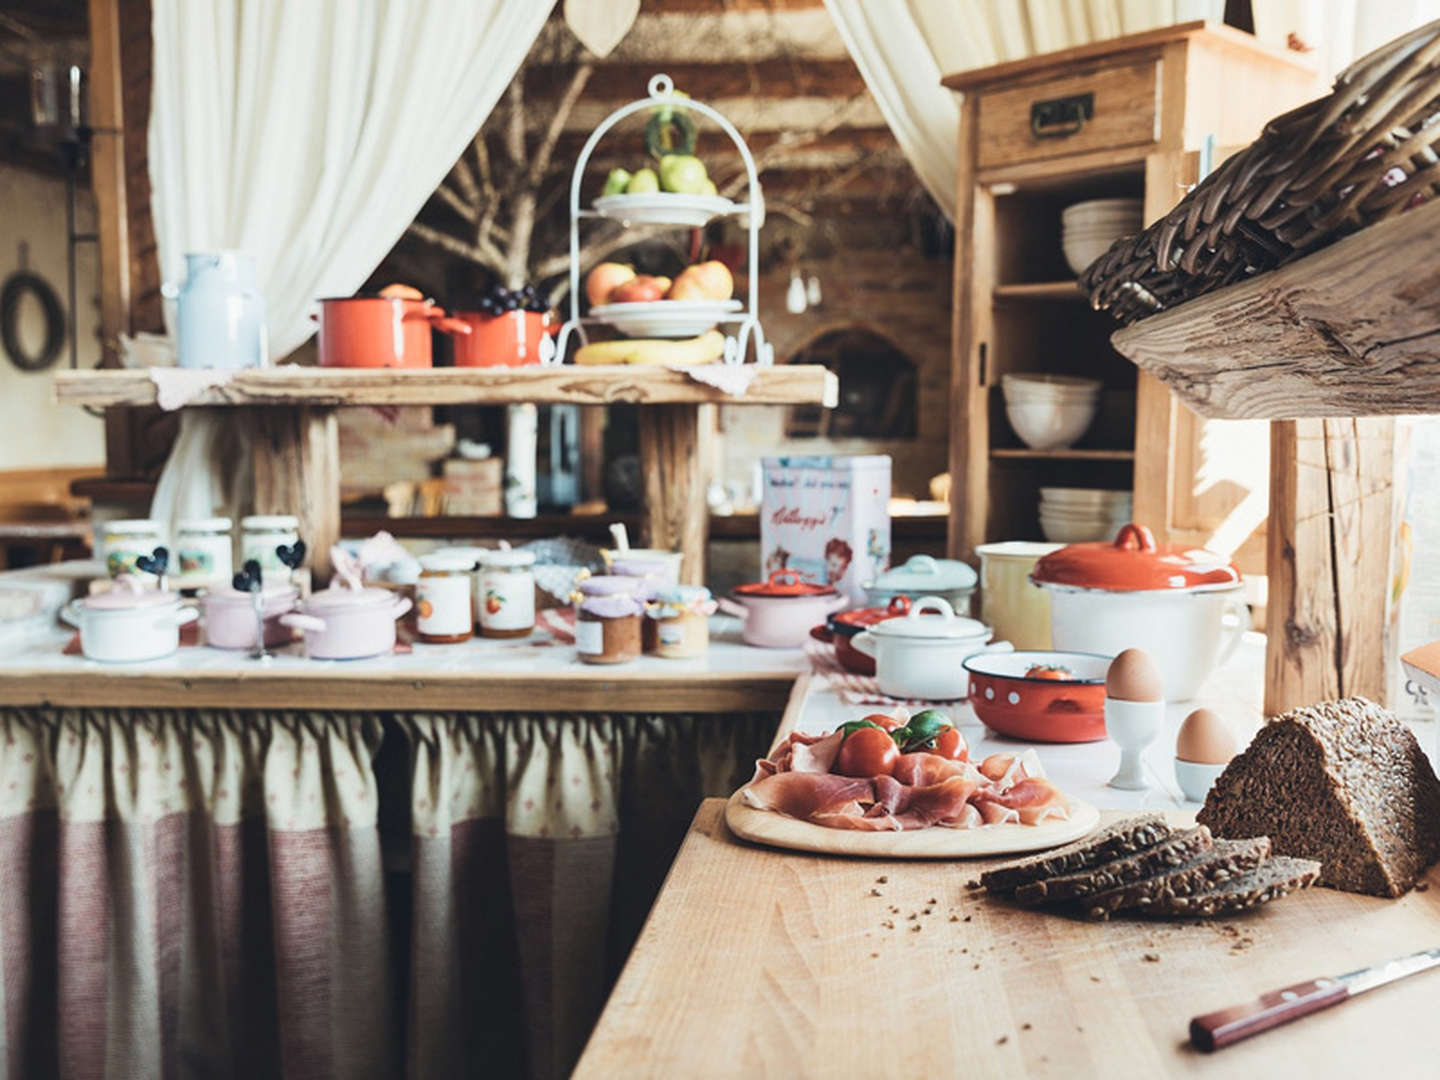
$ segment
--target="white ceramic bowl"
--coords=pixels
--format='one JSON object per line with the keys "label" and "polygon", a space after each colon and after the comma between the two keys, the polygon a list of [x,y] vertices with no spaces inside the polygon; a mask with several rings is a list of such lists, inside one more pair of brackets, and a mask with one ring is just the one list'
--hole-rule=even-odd
{"label": "white ceramic bowl", "polygon": [[1046,373],[1009,373],[1002,376],[1002,387],[1006,393],[1035,394],[1050,396],[1066,396],[1098,394],[1102,388],[1101,380],[1085,377]]}
{"label": "white ceramic bowl", "polygon": [[638,194],[618,194],[597,198],[592,206],[602,216],[627,223],[642,224],[662,224],[701,227],[717,216],[732,214],[737,210],[737,205],[729,199],[721,196],[699,195],[665,192]]}
{"label": "white ceramic bowl", "polygon": [[[1105,540],[1114,536],[1120,525],[1113,521],[1094,523],[1083,523],[1061,522],[1049,520],[1041,516],[1041,533],[1048,542],[1064,544]],[[1121,524],[1125,519],[1120,519]]]}
{"label": "white ceramic bowl", "polygon": [[1216,764],[1209,764],[1186,761],[1177,757],[1174,761],[1175,774],[1177,782],[1186,799],[1192,802],[1203,803],[1210,789],[1227,767],[1228,763]]}
{"label": "white ceramic bowl", "polygon": [[1082,275],[1089,266],[1104,255],[1119,236],[1105,239],[1074,240],[1067,238],[1062,242],[1062,250],[1069,268],[1077,275]]}
{"label": "white ceramic bowl", "polygon": [[1138,216],[1142,211],[1143,201],[1139,197],[1112,197],[1086,200],[1072,204],[1064,209],[1061,214],[1062,222],[1105,213],[1120,212],[1131,213]]}
{"label": "white ceramic bowl", "polygon": [[1047,450],[1071,447],[1088,430],[1097,412],[1097,402],[1065,403],[1032,403],[1020,401],[1006,403],[1007,419],[1018,437],[1031,449]]}
{"label": "white ceramic bowl", "polygon": [[605,322],[626,335],[634,337],[693,337],[711,330],[724,318],[741,308],[740,300],[681,301],[663,300],[648,302],[611,303],[593,307],[590,315]]}
{"label": "white ceramic bowl", "polygon": [[1039,489],[1042,504],[1049,504],[1057,506],[1112,507],[1129,506],[1133,500],[1133,493],[1128,490],[1052,487],[1043,486]]}

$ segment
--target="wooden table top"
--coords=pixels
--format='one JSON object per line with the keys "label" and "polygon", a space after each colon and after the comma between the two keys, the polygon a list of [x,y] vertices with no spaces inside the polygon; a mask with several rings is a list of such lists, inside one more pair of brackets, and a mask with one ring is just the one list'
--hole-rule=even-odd
{"label": "wooden table top", "polygon": [[[1429,1075],[1440,1060],[1440,971],[1419,975],[1209,1056],[1192,1051],[1185,1040],[1189,1018],[1313,977],[1344,972],[1440,943],[1440,887],[1391,901],[1314,888],[1247,915],[1188,923],[1120,919],[1103,925],[1021,910],[964,889],[986,862],[879,862],[792,854],[743,846],[724,828],[721,799],[704,802],[574,1075],[579,1080],[618,1076],[1075,1077]],[[1431,870],[1429,884],[1440,886],[1440,870]]]}

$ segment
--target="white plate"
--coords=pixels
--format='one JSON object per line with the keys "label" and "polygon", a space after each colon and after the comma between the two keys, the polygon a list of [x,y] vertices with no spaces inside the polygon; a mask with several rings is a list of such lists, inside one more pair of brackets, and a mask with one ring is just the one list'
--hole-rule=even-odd
{"label": "white plate", "polygon": [[666,192],[640,194],[619,194],[597,198],[593,204],[594,210],[603,216],[629,223],[644,224],[663,224],[701,227],[715,217],[734,213],[738,206],[731,200],[722,196],[694,195]]}
{"label": "white plate", "polygon": [[605,304],[592,308],[590,314],[630,337],[692,337],[709,331],[725,316],[740,310],[742,305],[738,299],[720,301],[659,301]]}

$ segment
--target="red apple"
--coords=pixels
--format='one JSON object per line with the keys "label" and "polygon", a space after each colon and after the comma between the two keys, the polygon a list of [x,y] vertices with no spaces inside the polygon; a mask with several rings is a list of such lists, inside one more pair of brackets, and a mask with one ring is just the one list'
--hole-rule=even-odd
{"label": "red apple", "polygon": [[615,303],[648,302],[662,299],[671,285],[670,278],[639,275],[625,282],[611,292],[608,297],[608,302]]}
{"label": "red apple", "polygon": [[591,306],[597,306],[605,303],[619,286],[636,278],[636,273],[631,266],[610,262],[603,262],[594,267],[587,276],[585,284],[586,296]]}
{"label": "red apple", "polygon": [[680,300],[726,300],[732,298],[734,287],[733,277],[727,267],[719,261],[712,260],[688,267],[678,276],[667,294],[667,299]]}

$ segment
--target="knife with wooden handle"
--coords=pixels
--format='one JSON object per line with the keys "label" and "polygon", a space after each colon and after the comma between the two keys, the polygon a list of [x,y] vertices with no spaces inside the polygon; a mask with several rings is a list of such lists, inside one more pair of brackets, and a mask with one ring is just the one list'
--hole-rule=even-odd
{"label": "knife with wooden handle", "polygon": [[1440,948],[1415,953],[1375,966],[1336,976],[1319,978],[1265,994],[1255,1001],[1195,1017],[1190,1023],[1190,1039],[1193,1046],[1202,1052],[1211,1052],[1346,1000],[1371,989],[1440,965]]}

